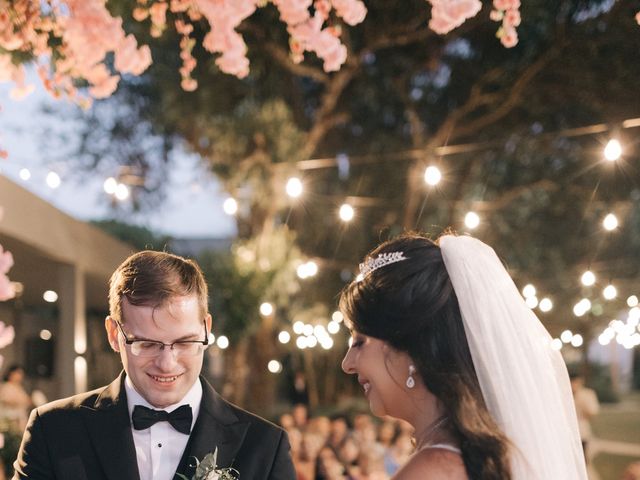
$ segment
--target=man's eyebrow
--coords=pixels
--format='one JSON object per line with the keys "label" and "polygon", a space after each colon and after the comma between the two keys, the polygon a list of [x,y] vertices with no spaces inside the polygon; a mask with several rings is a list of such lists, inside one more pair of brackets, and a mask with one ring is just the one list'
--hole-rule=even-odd
{"label": "man's eyebrow", "polygon": [[198,339],[202,336],[201,335],[200,333],[191,333],[193,334],[188,334],[181,337],[175,340],[176,342],[178,341],[182,341]]}
{"label": "man's eyebrow", "polygon": [[[187,334],[180,337],[174,340],[171,343],[183,341],[189,341],[201,338],[199,333],[190,333],[192,334]],[[132,334],[129,334],[127,339],[132,340],[149,341],[160,342],[160,340],[149,338],[142,336],[136,336]]]}

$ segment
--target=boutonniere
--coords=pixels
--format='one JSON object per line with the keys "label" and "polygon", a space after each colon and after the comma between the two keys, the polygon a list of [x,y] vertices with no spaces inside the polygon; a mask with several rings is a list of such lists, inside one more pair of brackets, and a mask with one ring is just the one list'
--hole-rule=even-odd
{"label": "boutonniere", "polygon": [[206,455],[200,462],[195,456],[196,470],[193,476],[189,478],[181,474],[177,474],[177,476],[184,480],[238,480],[239,476],[239,472],[235,469],[230,467],[220,468],[216,465],[218,449],[216,447],[215,451]]}

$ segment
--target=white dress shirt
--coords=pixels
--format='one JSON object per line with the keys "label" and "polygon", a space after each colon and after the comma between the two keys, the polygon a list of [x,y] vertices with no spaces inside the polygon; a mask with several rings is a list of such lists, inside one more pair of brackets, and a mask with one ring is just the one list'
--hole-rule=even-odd
{"label": "white dress shirt", "polygon": [[[161,421],[144,430],[137,430],[131,425],[135,447],[140,480],[172,480],[190,436],[177,431],[166,421]],[[182,405],[187,404],[191,405],[193,417],[191,427],[192,430],[198,416],[203,392],[201,382],[197,380],[181,401],[164,409],[165,411],[170,412]],[[129,414],[131,418],[134,407],[140,405],[157,410],[157,408],[149,404],[135,389],[130,379],[126,376],[125,385]]]}

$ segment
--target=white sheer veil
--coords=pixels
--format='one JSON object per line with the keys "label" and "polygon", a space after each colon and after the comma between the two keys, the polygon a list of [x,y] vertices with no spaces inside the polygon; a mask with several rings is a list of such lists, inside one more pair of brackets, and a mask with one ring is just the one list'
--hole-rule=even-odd
{"label": "white sheer veil", "polygon": [[587,475],[567,369],[560,353],[551,348],[551,337],[534,313],[525,303],[516,286],[492,248],[473,237],[446,235],[439,240],[444,262],[458,300],[472,358],[486,404],[491,414],[513,445],[511,467],[514,480],[568,480],[587,479]]}

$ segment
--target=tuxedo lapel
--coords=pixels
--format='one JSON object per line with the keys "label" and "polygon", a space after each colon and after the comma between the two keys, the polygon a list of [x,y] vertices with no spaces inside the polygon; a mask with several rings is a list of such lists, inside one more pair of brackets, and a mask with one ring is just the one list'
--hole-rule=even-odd
{"label": "tuxedo lapel", "polygon": [[123,373],[102,392],[93,405],[84,406],[82,409],[86,426],[98,457],[108,480],[139,479],[135,448],[130,424]]}
{"label": "tuxedo lapel", "polygon": [[177,471],[190,478],[194,473],[195,457],[200,461],[206,455],[213,452],[217,448],[218,452],[216,466],[227,467],[231,466],[240,469],[234,463],[236,455],[242,444],[249,426],[249,422],[241,422],[230,408],[205,379],[201,377],[203,388],[203,396],[199,414],[179,465]]}

